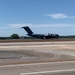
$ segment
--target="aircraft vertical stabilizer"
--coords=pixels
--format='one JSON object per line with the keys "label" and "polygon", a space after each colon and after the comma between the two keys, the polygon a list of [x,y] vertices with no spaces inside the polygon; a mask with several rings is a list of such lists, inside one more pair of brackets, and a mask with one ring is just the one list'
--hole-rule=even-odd
{"label": "aircraft vertical stabilizer", "polygon": [[33,33],[31,29],[27,26],[21,28],[25,28],[24,29],[28,34],[32,35]]}

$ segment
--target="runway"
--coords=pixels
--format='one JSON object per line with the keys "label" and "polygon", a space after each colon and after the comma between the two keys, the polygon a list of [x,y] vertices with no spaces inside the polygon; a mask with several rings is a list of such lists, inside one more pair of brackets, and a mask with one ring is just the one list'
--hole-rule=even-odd
{"label": "runway", "polygon": [[66,42],[64,41],[62,42],[26,42],[10,43],[0,43],[0,75],[75,75],[75,41],[70,41]]}
{"label": "runway", "polygon": [[69,75],[70,74],[71,75],[71,73],[74,75],[75,75],[75,62],[73,61],[68,62],[70,61],[66,62],[55,62],[51,63],[53,62],[49,63],[51,62],[47,63],[42,63],[28,64],[22,64],[14,65],[0,66],[0,75],[58,75],[56,74],[61,75],[66,75],[66,73]]}

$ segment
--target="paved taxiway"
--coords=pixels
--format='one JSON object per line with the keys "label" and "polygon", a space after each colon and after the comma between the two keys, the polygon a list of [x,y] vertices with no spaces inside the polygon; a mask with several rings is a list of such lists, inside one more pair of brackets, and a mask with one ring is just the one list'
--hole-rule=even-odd
{"label": "paved taxiway", "polygon": [[75,75],[75,41],[71,41],[67,42],[63,41],[65,42],[27,42],[23,43],[25,42],[13,43],[0,43],[0,75]]}

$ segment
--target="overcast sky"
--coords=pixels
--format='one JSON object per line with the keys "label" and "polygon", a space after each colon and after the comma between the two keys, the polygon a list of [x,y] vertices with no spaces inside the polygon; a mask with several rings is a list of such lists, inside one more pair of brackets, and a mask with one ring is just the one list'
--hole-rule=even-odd
{"label": "overcast sky", "polygon": [[75,35],[75,0],[0,0],[0,36],[9,36],[14,33],[16,33],[20,35],[21,36],[23,36],[27,34],[21,27],[24,26],[28,26],[32,29],[34,33],[38,33],[42,34],[41,33],[45,34],[50,33],[56,33],[60,35]]}

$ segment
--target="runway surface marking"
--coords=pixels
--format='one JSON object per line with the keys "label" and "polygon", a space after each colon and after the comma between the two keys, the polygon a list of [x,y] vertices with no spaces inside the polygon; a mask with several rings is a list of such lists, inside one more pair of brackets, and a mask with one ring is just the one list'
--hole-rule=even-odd
{"label": "runway surface marking", "polygon": [[62,64],[67,63],[75,63],[75,61],[65,61],[61,62],[49,62],[45,63],[47,62],[43,63],[45,62],[41,63],[36,63],[26,64],[22,64],[10,65],[0,65],[0,67],[11,67],[22,66],[26,66],[27,65],[28,66],[33,65],[31,66],[39,65],[52,64],[60,64],[64,63]]}
{"label": "runway surface marking", "polygon": [[37,72],[25,73],[21,73],[21,75],[27,75],[36,74],[47,73],[55,73],[62,72],[66,72],[75,71],[75,69],[69,69],[65,70],[61,70],[49,71],[45,71]]}
{"label": "runway surface marking", "polygon": [[[28,45],[24,46],[26,45],[22,46],[14,46],[16,45],[12,46],[11,44],[11,47],[43,47],[54,46],[59,46],[57,45],[33,45],[35,46],[31,45]],[[0,48],[4,48],[2,47],[8,48],[9,47],[10,49],[10,46],[0,46]],[[58,45],[61,46],[67,46],[65,45]],[[73,46],[75,46],[74,44]]]}

